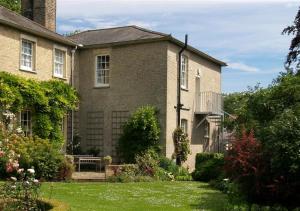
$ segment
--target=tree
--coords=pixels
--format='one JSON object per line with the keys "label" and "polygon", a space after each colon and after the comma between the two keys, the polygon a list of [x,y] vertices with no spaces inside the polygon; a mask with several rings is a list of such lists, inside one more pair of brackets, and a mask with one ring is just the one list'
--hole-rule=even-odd
{"label": "tree", "polygon": [[123,134],[120,138],[119,142],[118,151],[120,155],[124,162],[129,163],[134,163],[136,155],[144,152],[150,149],[155,149],[153,150],[158,151],[159,147],[159,140],[160,130],[158,121],[157,116],[157,112],[155,108],[151,106],[146,106],[138,109],[132,116],[125,125],[123,129]]}
{"label": "tree", "polygon": [[65,33],[64,36],[68,37],[81,33],[81,30],[79,29],[78,29],[74,30],[75,31]]}
{"label": "tree", "polygon": [[[238,120],[235,124],[235,128],[244,128],[249,131],[253,128],[257,139],[260,140],[263,163],[267,165],[256,172],[259,176],[252,175],[251,179],[246,179],[238,182],[249,195],[250,193],[249,187],[260,187],[259,192],[252,191],[252,194],[247,197],[250,202],[264,203],[273,204],[277,203],[291,208],[299,206],[300,196],[299,192],[300,184],[300,118],[300,74],[286,73],[281,75],[267,88],[260,88],[247,93],[246,97],[243,101],[243,112],[237,107],[232,106],[232,112],[236,115]],[[232,164],[237,163],[238,157],[244,153],[249,154],[246,151],[252,148],[247,146],[248,149],[238,148],[241,152],[234,159],[230,159]],[[254,158],[256,156],[252,155],[250,157]],[[244,141],[239,143],[248,143]],[[255,149],[254,152],[260,152]],[[258,165],[258,162],[253,163]],[[234,172],[238,172],[236,169]]]}
{"label": "tree", "polygon": [[22,12],[21,11],[21,0],[0,0],[0,5],[9,9],[18,13]]}
{"label": "tree", "polygon": [[294,35],[294,37],[291,42],[288,55],[287,56],[286,63],[286,67],[291,69],[292,71],[291,65],[294,63],[296,65],[295,70],[296,73],[299,73],[300,64],[300,60],[299,56],[300,52],[299,50],[300,44],[300,7],[293,23],[293,25],[286,27],[281,34]]}

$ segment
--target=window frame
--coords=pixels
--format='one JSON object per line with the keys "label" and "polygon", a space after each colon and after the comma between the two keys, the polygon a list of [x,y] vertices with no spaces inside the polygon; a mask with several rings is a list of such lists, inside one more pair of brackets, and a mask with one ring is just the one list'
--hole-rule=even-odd
{"label": "window frame", "polygon": [[[60,78],[60,79],[64,79],[66,78],[67,66],[67,48],[61,46],[55,45],[54,44],[53,51],[53,77]],[[57,61],[56,60],[56,51],[61,51],[63,54],[63,61],[62,68],[63,66],[62,73],[63,74],[57,74],[56,71],[56,65]]]}
{"label": "window frame", "polygon": [[[181,64],[180,72],[181,76],[180,85],[181,89],[183,89],[187,90],[188,88],[188,62],[189,64],[188,59],[188,57],[186,55],[182,55],[181,58],[181,62],[180,66]],[[183,74],[186,77],[184,78],[183,79]],[[183,65],[184,63],[184,67]]]}
{"label": "window frame", "polygon": [[181,119],[180,123],[180,127],[185,134],[188,134],[188,120],[186,119]]}
{"label": "window frame", "polygon": [[[36,73],[36,58],[37,52],[36,54],[37,48],[36,49],[37,43],[37,39],[33,37],[27,35],[21,34],[20,39],[20,52],[19,65],[19,69],[23,71],[34,73]],[[31,43],[32,47],[31,50],[32,52],[30,56],[31,56],[31,67],[25,66],[22,64],[23,58],[23,42]]]}
{"label": "window frame", "polygon": [[[31,136],[32,136],[32,112],[29,110],[24,110],[19,113],[20,117],[19,115],[19,122],[23,132],[26,137]],[[27,112],[25,113],[27,113],[27,119],[25,120],[22,119],[23,115],[23,113]],[[27,126],[26,131],[23,126],[23,122],[27,122]]]}
{"label": "window frame", "polygon": [[[95,56],[95,72],[94,77],[95,75],[94,84],[96,88],[106,87],[110,87],[110,82],[111,66],[111,58],[110,54],[99,54]],[[108,71],[108,76],[105,77],[108,77],[108,83],[100,83],[96,82],[98,81],[98,58],[100,57],[109,57],[109,63],[108,61],[109,67],[110,68],[105,68],[104,71]]]}
{"label": "window frame", "polygon": [[209,139],[210,137],[210,125],[209,121],[205,121],[204,128],[204,138]]}

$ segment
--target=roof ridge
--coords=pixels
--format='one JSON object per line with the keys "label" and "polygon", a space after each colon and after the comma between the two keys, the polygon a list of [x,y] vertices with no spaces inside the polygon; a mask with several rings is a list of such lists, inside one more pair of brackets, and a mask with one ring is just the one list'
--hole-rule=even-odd
{"label": "roof ridge", "polygon": [[146,32],[159,35],[164,36],[170,36],[170,34],[167,34],[151,30],[144,28],[134,25],[127,25],[125,26],[120,26],[108,28],[96,29],[92,29],[83,31],[70,36],[68,37],[72,37],[75,36],[79,34],[90,32],[106,30],[111,30],[115,29],[128,28],[130,27],[133,28]]}
{"label": "roof ridge", "polygon": [[20,14],[5,7],[1,5],[0,6],[1,7],[5,10],[18,16],[19,17],[31,22],[32,23],[47,30],[47,31],[55,34],[61,36],[61,37],[66,39],[72,42],[74,42],[68,38],[67,37],[60,34],[55,31],[53,31],[38,23]]}
{"label": "roof ridge", "polygon": [[172,34],[168,34],[160,32],[159,32],[152,30],[148,29],[135,25],[131,25],[131,27],[141,30],[147,32],[160,35],[163,36],[169,36]]}
{"label": "roof ridge", "polygon": [[119,26],[107,28],[92,29],[91,29],[83,31],[80,32],[74,35],[71,35],[70,37],[83,33],[97,31],[107,30],[116,29],[130,27],[132,26],[128,25],[126,26]]}

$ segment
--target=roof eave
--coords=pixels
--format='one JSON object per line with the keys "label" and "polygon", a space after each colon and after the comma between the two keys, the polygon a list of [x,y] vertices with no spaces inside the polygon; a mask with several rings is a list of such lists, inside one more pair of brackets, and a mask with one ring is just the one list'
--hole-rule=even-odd
{"label": "roof eave", "polygon": [[70,40],[60,39],[56,37],[48,35],[44,33],[38,32],[32,29],[16,24],[6,21],[2,19],[0,19],[0,23],[13,27],[20,30],[28,32],[35,35],[49,39],[57,42],[65,44],[71,46],[75,46],[78,45],[74,42]]}
{"label": "roof eave", "polygon": [[[193,47],[189,45],[188,44],[187,50],[191,51],[196,54],[209,60],[221,66],[227,66],[227,64],[226,63],[211,56]],[[175,44],[176,44],[181,47],[185,46],[184,45],[184,43],[177,39],[171,36],[168,36],[169,41],[174,43]]]}

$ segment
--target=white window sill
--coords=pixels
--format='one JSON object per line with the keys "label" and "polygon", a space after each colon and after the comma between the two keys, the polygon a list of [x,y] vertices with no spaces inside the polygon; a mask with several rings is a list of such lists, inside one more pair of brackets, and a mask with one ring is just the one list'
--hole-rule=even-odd
{"label": "white window sill", "polygon": [[24,67],[20,67],[20,71],[29,72],[30,73],[37,74],[37,72],[31,69],[26,68]]}
{"label": "white window sill", "polygon": [[181,90],[185,91],[189,91],[188,88],[181,86]]}
{"label": "white window sill", "polygon": [[102,84],[100,85],[96,85],[93,87],[97,89],[98,88],[108,88],[111,86],[108,84]]}
{"label": "white window sill", "polygon": [[67,80],[67,78],[62,76],[53,75],[52,77],[58,79],[63,80]]}

